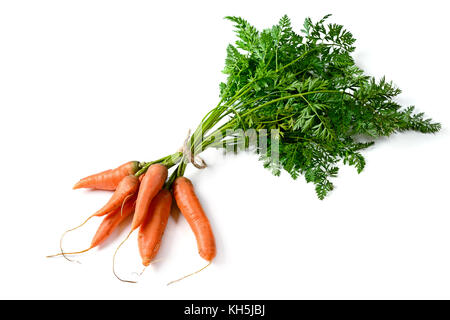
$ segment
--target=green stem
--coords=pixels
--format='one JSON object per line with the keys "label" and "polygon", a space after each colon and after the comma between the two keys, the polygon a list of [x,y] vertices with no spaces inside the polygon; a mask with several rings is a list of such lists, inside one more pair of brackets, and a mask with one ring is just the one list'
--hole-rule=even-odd
{"label": "green stem", "polygon": [[176,179],[177,178],[183,176],[187,165],[186,159],[183,156],[177,168],[173,171],[171,175],[165,184],[164,187],[165,188],[168,190],[171,188],[173,183]]}
{"label": "green stem", "polygon": [[[340,91],[336,90],[315,90],[317,91],[313,91],[302,93],[286,96],[275,99],[272,100],[257,106],[257,107],[247,110],[244,114],[241,114],[241,118],[242,118],[264,107],[277,102],[288,99],[299,97],[303,97],[306,95],[314,94],[319,93],[340,93]],[[233,126],[236,119],[234,118],[209,135],[208,137],[216,135]]]}
{"label": "green stem", "polygon": [[297,58],[293,60],[289,63],[282,67],[276,70],[276,72],[282,71],[283,70],[291,65],[295,63],[301,59],[306,55],[311,52],[318,49],[320,47],[316,47],[312,49],[307,51],[301,55]]}
{"label": "green stem", "polygon": [[[262,97],[256,98],[242,104],[242,97],[252,90],[252,84],[261,79],[262,77],[259,78],[255,78],[238,90],[226,103],[222,104],[225,98],[227,93],[223,95],[219,103],[214,109],[207,113],[190,138],[190,144],[191,152],[196,155],[204,151],[212,142],[211,138],[219,134],[226,133],[226,130],[236,125],[236,121],[240,121],[244,125],[243,118],[248,115],[266,106],[284,100],[299,97],[305,99],[304,96],[306,95],[318,93],[334,93],[340,91],[332,90],[320,90],[286,96],[271,100],[256,107],[248,110],[242,114],[238,112],[237,108],[241,109],[246,106],[250,105],[275,93],[271,93]],[[277,73],[287,68],[300,60],[313,51],[319,49],[316,47],[306,51],[298,57],[282,67],[278,68],[277,55],[275,57],[277,66],[275,72]],[[218,122],[231,113],[234,113],[236,117],[221,126],[206,137],[205,138],[206,133],[212,129]],[[239,101],[237,105],[233,105],[238,101]],[[185,167],[184,165],[183,171],[184,172]]]}
{"label": "green stem", "polygon": [[183,155],[183,153],[181,152],[177,152],[173,154],[150,162],[148,162],[142,165],[142,168],[135,173],[135,176],[138,177],[145,173],[151,165],[158,163],[164,164],[166,167],[170,168],[178,163],[181,159]]}
{"label": "green stem", "polygon": [[315,90],[317,91],[313,91],[302,93],[296,94],[278,98],[265,103],[258,106],[254,108],[249,110],[240,117],[244,117],[249,114],[259,109],[271,104],[284,100],[298,97],[302,97],[306,95],[314,94],[319,93],[340,93],[340,91],[336,90]]}

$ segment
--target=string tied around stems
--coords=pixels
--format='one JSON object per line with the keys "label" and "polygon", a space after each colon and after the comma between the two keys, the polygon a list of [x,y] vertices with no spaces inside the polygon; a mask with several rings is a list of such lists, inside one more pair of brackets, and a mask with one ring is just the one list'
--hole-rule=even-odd
{"label": "string tied around stems", "polygon": [[191,150],[190,139],[191,141],[191,131],[189,128],[187,136],[184,142],[182,147],[180,147],[178,151],[183,153],[184,158],[188,163],[192,163],[192,165],[198,169],[205,169],[207,166],[206,162],[200,157],[195,155]]}

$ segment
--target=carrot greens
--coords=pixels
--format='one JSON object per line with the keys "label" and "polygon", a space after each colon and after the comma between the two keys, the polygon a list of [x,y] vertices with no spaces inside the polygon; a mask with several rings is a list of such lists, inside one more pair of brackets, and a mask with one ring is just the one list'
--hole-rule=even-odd
{"label": "carrot greens", "polygon": [[[424,118],[424,113],[414,113],[414,107],[403,108],[394,100],[402,91],[383,78],[378,81],[364,73],[356,64],[352,56],[355,40],[350,32],[340,25],[327,23],[328,15],[316,23],[307,17],[299,34],[294,31],[287,16],[282,17],[278,24],[271,28],[259,31],[245,20],[238,17],[225,17],[233,23],[238,40],[227,47],[227,55],[223,72],[228,75],[227,80],[220,84],[220,102],[203,120],[191,138],[191,150],[197,154],[209,147],[223,148],[244,143],[245,136],[226,133],[238,130],[256,129],[258,134],[278,129],[277,149],[279,148],[278,161],[273,161],[270,139],[268,148],[263,152],[257,149],[265,166],[278,176],[283,168],[295,179],[303,173],[307,182],[315,183],[317,196],[322,199],[334,188],[330,178],[337,175],[339,162],[357,167],[358,174],[364,169],[365,160],[360,151],[374,144],[376,138],[407,130],[412,130],[424,133],[434,133],[440,130],[440,124]],[[227,119],[226,123],[212,130],[222,119]],[[370,139],[364,143],[359,140],[361,136]],[[218,134],[223,138],[220,142],[214,139]]]}

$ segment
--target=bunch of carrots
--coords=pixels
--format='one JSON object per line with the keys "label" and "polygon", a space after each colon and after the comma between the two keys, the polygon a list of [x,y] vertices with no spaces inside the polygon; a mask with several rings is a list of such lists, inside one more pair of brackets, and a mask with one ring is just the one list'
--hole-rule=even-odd
{"label": "bunch of carrots", "polygon": [[[116,252],[135,230],[139,229],[138,240],[138,245],[142,263],[146,268],[153,261],[158,252],[171,210],[173,196],[182,214],[189,224],[196,238],[199,255],[208,262],[208,266],[216,255],[215,239],[208,219],[196,195],[192,182],[180,174],[180,167],[168,179],[168,169],[180,160],[178,153],[173,157],[169,157],[150,163],[142,164],[136,161],[130,161],[116,168],[88,176],[76,183],[73,189],[87,188],[101,190],[110,190],[114,192],[108,202],[100,209],[85,220],[81,225],[65,232],[61,238],[61,253],[48,257],[63,256],[69,260],[65,255],[84,253],[96,247],[107,239],[118,225],[128,217],[133,215],[130,231],[125,239],[117,248]],[[92,240],[90,247],[82,251],[65,253],[62,248],[62,240],[65,234],[82,226],[93,217],[103,217],[104,218]],[[126,282],[136,282],[122,279],[115,272],[113,262],[113,270],[116,277],[120,280]]]}
{"label": "bunch of carrots", "polygon": [[[271,28],[259,31],[244,19],[237,17],[225,17],[234,23],[237,41],[227,47],[227,55],[223,72],[228,75],[225,82],[220,83],[220,101],[202,119],[191,136],[190,132],[181,149],[167,156],[151,162],[128,162],[115,169],[109,170],[81,179],[73,188],[88,188],[115,191],[110,200],[79,226],[64,233],[60,243],[61,255],[78,254],[92,249],[104,241],[121,222],[133,214],[131,229],[114,254],[113,267],[117,251],[135,230],[139,229],[138,244],[143,265],[148,266],[156,257],[169,217],[173,197],[182,214],[189,224],[196,238],[200,256],[210,264],[216,254],[215,242],[210,224],[190,182],[184,175],[188,163],[199,169],[207,167],[199,155],[209,148],[236,152],[253,147],[265,167],[278,177],[283,169],[294,179],[304,174],[306,182],[313,182],[318,199],[322,199],[335,188],[330,179],[337,176],[340,162],[356,167],[358,174],[364,169],[366,163],[361,151],[375,144],[375,139],[410,130],[425,133],[437,133],[442,125],[425,118],[423,113],[414,113],[414,106],[403,109],[395,100],[401,91],[383,77],[380,81],[365,75],[352,58],[355,39],[343,26],[325,22],[330,15],[315,23],[307,17],[300,33],[295,32],[288,17],[284,16]],[[92,218],[105,216],[88,249],[78,252],[64,253],[61,242],[65,234],[80,227]]]}

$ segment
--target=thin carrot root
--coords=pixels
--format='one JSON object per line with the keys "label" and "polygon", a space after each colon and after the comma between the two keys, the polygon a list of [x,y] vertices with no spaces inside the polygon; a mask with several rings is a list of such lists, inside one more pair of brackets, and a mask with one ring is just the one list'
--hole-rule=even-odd
{"label": "thin carrot root", "polygon": [[152,261],[149,265],[144,267],[142,271],[140,273],[136,272],[131,273],[134,274],[135,274],[139,277],[141,277],[143,273],[144,273],[147,268],[148,267],[153,264],[158,262],[162,260],[161,259],[157,259],[157,260]]}
{"label": "thin carrot root", "polygon": [[93,216],[88,217],[83,223],[76,227],[68,230],[63,233],[60,239],[60,255],[61,255],[67,260],[71,262],[75,262],[80,264],[82,263],[76,260],[72,260],[67,257],[63,250],[62,245],[63,239],[66,234],[79,228],[86,224]]}
{"label": "thin carrot root", "polygon": [[[62,241],[64,237],[67,233],[75,230],[81,227],[88,222],[91,218],[95,216],[94,214],[87,219],[80,225],[63,233],[60,240],[60,248],[61,252],[57,254],[47,256],[47,258],[57,257],[58,256],[62,256],[69,261],[72,262],[81,263],[78,261],[69,259],[66,255],[72,255],[84,253],[94,248],[92,246],[87,249],[80,251],[67,253],[63,251],[62,246]],[[133,194],[131,194],[124,198],[121,206],[121,210],[120,214],[122,217],[123,213],[123,210],[124,206],[129,198],[133,196]]]}
{"label": "thin carrot root", "polygon": [[[92,249],[92,247],[91,247],[89,248],[88,248],[84,250],[76,252],[65,252],[64,255],[73,255],[80,254],[84,253]],[[63,255],[63,253],[59,253],[57,254],[45,256],[48,258],[56,257],[61,256]]]}
{"label": "thin carrot root", "polygon": [[117,279],[123,282],[130,283],[137,283],[137,281],[134,281],[120,278],[117,274],[115,270],[115,258],[117,253],[120,248],[128,239],[133,232],[135,230],[133,230],[129,232],[127,236],[119,245],[115,251],[114,255],[113,256],[113,266],[112,264],[113,273]]}
{"label": "thin carrot root", "polygon": [[202,268],[201,269],[189,274],[182,277],[176,280],[170,281],[172,282],[167,283],[167,287],[168,286],[172,284],[180,281],[186,278],[196,274],[202,271],[207,268],[207,267],[211,265],[212,261],[210,261],[207,265]]}
{"label": "thin carrot root", "polygon": [[127,196],[126,196],[123,201],[121,206],[120,215],[121,217],[123,214],[123,209],[125,204],[128,199],[134,195],[135,194],[131,194]]}
{"label": "thin carrot root", "polygon": [[144,267],[142,271],[139,273],[140,272],[135,272],[131,273],[134,274],[138,276],[139,277],[143,276],[142,275],[145,271],[147,267]]}

